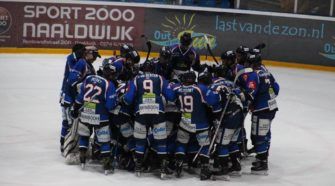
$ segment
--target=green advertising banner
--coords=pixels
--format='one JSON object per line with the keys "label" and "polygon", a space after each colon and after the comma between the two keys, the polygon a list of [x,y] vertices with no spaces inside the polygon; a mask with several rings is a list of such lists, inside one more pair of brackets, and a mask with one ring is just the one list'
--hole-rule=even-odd
{"label": "green advertising banner", "polygon": [[192,11],[164,9],[155,9],[151,8],[146,10],[145,15],[145,31],[157,48],[161,46],[172,45],[177,44],[179,36],[186,31],[192,33],[194,47],[202,54],[206,54],[206,48],[204,35],[207,35],[214,53],[218,56],[225,50],[234,50],[240,45],[244,45],[250,47],[254,47],[260,43],[265,43],[266,47],[262,52],[263,58],[272,60],[330,66],[335,66],[335,21],[326,21],[297,18],[245,14],[237,13],[210,12],[200,11]]}

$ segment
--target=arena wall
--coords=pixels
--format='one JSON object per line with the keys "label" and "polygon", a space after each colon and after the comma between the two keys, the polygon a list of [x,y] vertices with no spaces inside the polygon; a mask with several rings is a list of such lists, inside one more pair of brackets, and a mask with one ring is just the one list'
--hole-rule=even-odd
{"label": "arena wall", "polygon": [[24,0],[10,1],[0,0],[0,53],[68,53],[72,45],[76,43],[82,43],[90,45],[96,45],[104,55],[111,55],[116,53],[120,46],[125,43],[132,45],[145,56],[146,47],[144,39],[140,37],[144,33],[153,44],[153,56],[157,56],[157,52],[161,46],[177,44],[180,34],[187,31],[192,33],[194,47],[199,51],[203,59],[212,60],[206,49],[205,34],[208,38],[210,45],[215,55],[219,56],[222,51],[232,49],[242,44],[253,48],[260,43],[267,44],[262,53],[266,63],[271,65],[335,71],[335,18],[327,17],[252,11],[229,9],[207,8],[180,6],[128,3],[85,1],[57,1],[52,2],[43,0],[28,1]]}

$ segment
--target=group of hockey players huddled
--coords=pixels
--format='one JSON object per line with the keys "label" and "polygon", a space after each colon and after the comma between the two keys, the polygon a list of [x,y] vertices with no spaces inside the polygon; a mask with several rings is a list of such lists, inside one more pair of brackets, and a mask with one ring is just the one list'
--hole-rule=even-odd
{"label": "group of hockey players huddled", "polygon": [[[277,109],[276,97],[279,91],[279,86],[272,75],[262,63],[261,54],[262,44],[252,49],[241,45],[237,49],[223,52],[221,56],[222,64],[210,65],[200,63],[200,59],[192,45],[192,38],[190,33],[185,32],[180,38],[180,44],[171,47],[167,46],[160,48],[159,58],[147,59],[141,64],[139,54],[132,46],[126,45],[121,46],[120,54],[103,60],[102,64],[96,72],[92,63],[100,56],[96,47],[79,44],[74,45],[71,53],[67,59],[62,87],[61,102],[63,117],[61,135],[61,151],[67,162],[80,164],[83,169],[92,162],[98,162],[102,167],[105,174],[121,169],[133,172],[138,176],[144,173],[152,172],[159,173],[162,180],[172,174],[180,178],[183,174],[183,170],[192,171],[200,170],[200,179],[205,180],[221,176],[227,178],[231,175],[241,176],[241,168],[240,159],[251,153],[256,153],[255,160],[252,164],[251,173],[264,174],[268,171],[268,160],[271,137],[271,123],[275,116]],[[250,137],[253,147],[247,150],[246,132],[244,128],[244,118],[251,112],[251,132]]]}

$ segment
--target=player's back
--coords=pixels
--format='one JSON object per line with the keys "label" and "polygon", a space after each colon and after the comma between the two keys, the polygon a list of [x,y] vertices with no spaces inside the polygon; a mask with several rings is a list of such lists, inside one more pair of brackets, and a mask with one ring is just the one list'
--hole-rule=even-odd
{"label": "player's back", "polygon": [[250,89],[254,89],[254,100],[253,102],[254,112],[268,109],[271,110],[277,110],[277,104],[275,98],[278,93],[279,89],[279,86],[274,85],[278,85],[275,81],[271,73],[262,69],[257,69],[259,70],[256,70],[249,76],[248,81],[248,88]]}
{"label": "player's back", "polygon": [[164,111],[162,97],[164,86],[164,78],[161,76],[157,74],[149,73],[145,73],[143,74],[137,75],[134,80],[134,84],[135,84],[137,90],[136,93],[136,105],[137,109],[135,110],[138,110],[138,106],[142,104],[159,104],[159,111]]}
{"label": "player's back", "polygon": [[112,96],[110,92],[108,92],[109,86],[111,86],[109,82],[105,79],[97,75],[92,75],[87,77],[84,81],[82,85],[80,94],[77,99],[80,103],[82,101],[84,105],[83,108],[84,108],[83,112],[86,113],[95,114],[100,115],[100,120],[103,121],[108,120],[108,114],[109,116],[108,109],[107,98],[108,96]]}
{"label": "player's back", "polygon": [[181,86],[177,87],[174,89],[176,93],[176,98],[178,99],[180,107],[180,111],[183,113],[183,117],[187,117],[191,119],[191,124],[196,124],[197,129],[206,128],[208,127],[208,122],[206,112],[206,108],[205,103],[206,103],[203,91],[196,85],[190,85],[188,86]]}

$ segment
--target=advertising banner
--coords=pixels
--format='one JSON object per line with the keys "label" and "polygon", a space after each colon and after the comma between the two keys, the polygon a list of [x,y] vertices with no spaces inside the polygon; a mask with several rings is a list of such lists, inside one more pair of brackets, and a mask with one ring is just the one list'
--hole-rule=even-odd
{"label": "advertising banner", "polygon": [[95,45],[102,49],[113,49],[118,48],[121,44],[126,43],[136,47],[142,45],[141,39],[137,36],[143,34],[144,8],[94,5],[72,4],[50,3],[9,2],[0,2],[0,46],[32,47],[41,48],[45,47],[50,48],[69,48],[74,44],[79,42],[89,45]]}
{"label": "advertising banner", "polygon": [[202,55],[206,54],[206,45],[204,35],[207,35],[214,53],[218,56],[225,50],[234,50],[240,45],[244,45],[250,47],[254,47],[261,43],[267,44],[262,52],[263,58],[272,60],[330,66],[335,66],[335,21],[326,21],[296,18],[255,15],[228,13],[197,11],[154,9],[147,9],[145,18],[146,22],[145,31],[149,36],[156,47],[160,46],[177,44],[179,36],[186,31],[192,33],[194,47],[199,50]]}
{"label": "advertising banner", "polygon": [[4,1],[0,1],[0,47],[39,48],[69,48],[76,43],[82,43],[96,46],[101,49],[118,49],[121,44],[129,44],[141,51],[146,51],[145,41],[140,37],[144,33],[153,44],[153,51],[158,52],[161,47],[178,44],[180,35],[186,31],[192,33],[193,45],[202,56],[207,54],[205,36],[206,35],[215,55],[219,56],[224,50],[234,50],[240,45],[253,47],[261,43],[267,44],[262,53],[264,59],[289,62],[329,66],[335,66],[335,19],[312,19],[308,16],[297,18],[289,16],[279,16],[252,15],[240,10],[236,13],[220,12],[212,12],[196,10],[179,10],[168,8],[163,6],[151,7],[117,6],[112,3],[102,4],[82,3],[50,3],[46,2],[40,3]]}

